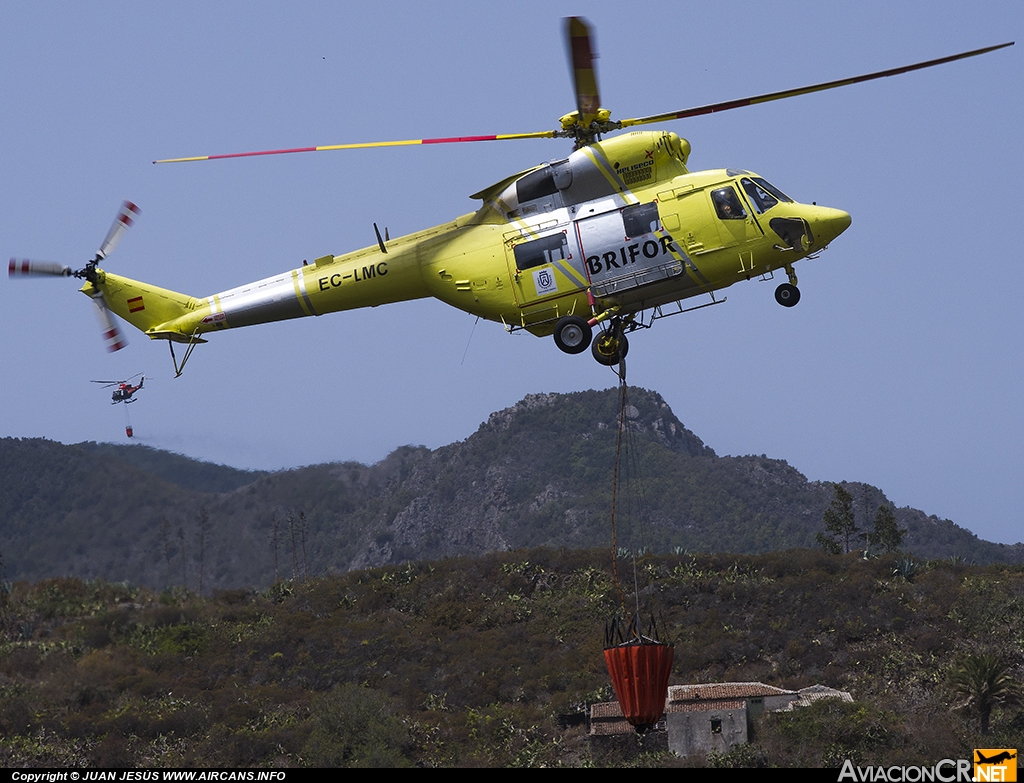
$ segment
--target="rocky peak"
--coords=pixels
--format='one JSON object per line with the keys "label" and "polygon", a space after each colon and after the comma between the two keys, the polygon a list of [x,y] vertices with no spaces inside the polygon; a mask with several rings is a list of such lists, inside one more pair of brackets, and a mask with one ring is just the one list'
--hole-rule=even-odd
{"label": "rocky peak", "polygon": [[[595,431],[618,428],[621,405],[620,389],[616,387],[599,391],[593,390],[566,394],[548,393],[528,395],[511,407],[493,413],[480,431],[505,432],[512,429],[521,431],[535,428],[572,437],[587,436]],[[626,425],[631,432],[647,436],[674,452],[695,456],[715,456],[714,452],[680,422],[660,394],[638,387],[627,388]]]}

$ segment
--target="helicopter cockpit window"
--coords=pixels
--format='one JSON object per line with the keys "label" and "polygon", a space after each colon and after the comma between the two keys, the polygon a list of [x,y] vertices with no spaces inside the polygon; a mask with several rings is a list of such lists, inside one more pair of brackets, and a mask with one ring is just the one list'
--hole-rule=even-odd
{"label": "helicopter cockpit window", "polygon": [[566,235],[563,231],[551,235],[519,244],[514,247],[514,253],[517,269],[521,271],[556,261],[566,259],[568,255]]}
{"label": "helicopter cockpit window", "polygon": [[777,188],[772,185],[762,178],[758,177],[752,177],[753,182],[768,192],[780,201],[788,203],[793,203],[793,200]]}
{"label": "helicopter cockpit window", "polygon": [[630,239],[654,232],[659,228],[659,215],[657,203],[652,202],[645,204],[630,205],[622,210],[626,238]]}
{"label": "helicopter cockpit window", "polygon": [[746,219],[746,214],[742,206],[736,193],[732,187],[725,187],[713,191],[711,195],[718,217],[724,220]]}
{"label": "helicopter cockpit window", "polygon": [[779,200],[763,187],[750,179],[745,178],[741,180],[741,184],[756,212],[760,214],[765,212],[778,204]]}
{"label": "helicopter cockpit window", "polygon": [[552,169],[548,165],[529,173],[520,178],[516,183],[516,191],[519,204],[554,194],[558,191]]}

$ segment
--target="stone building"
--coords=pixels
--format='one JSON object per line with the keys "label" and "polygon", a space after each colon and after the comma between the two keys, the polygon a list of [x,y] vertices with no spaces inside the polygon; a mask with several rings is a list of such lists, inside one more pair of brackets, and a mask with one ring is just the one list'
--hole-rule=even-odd
{"label": "stone building", "polygon": [[[724,752],[749,741],[751,720],[765,712],[788,711],[821,698],[837,698],[852,702],[852,696],[848,693],[817,685],[801,690],[787,690],[757,682],[739,683],[711,683],[671,686],[668,691],[664,721],[653,730],[666,730],[668,749],[683,757],[698,752]],[[590,735],[594,738],[615,736],[632,733],[633,729],[624,718],[617,702],[591,705]]]}

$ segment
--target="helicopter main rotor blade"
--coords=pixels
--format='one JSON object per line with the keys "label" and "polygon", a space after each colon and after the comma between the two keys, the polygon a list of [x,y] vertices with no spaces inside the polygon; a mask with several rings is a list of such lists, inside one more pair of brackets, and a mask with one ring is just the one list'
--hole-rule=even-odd
{"label": "helicopter main rotor blade", "polygon": [[154,160],[154,164],[213,160],[308,152],[421,145],[492,141],[538,138],[554,138],[558,135],[556,131],[544,131],[532,133],[508,134],[404,140],[343,144],[258,151]]}
{"label": "helicopter main rotor blade", "polygon": [[113,223],[97,254],[97,260],[103,260],[114,250],[124,234],[141,212],[137,205],[127,200],[122,203],[118,214]]}
{"label": "helicopter main rotor blade", "polygon": [[584,126],[588,126],[595,119],[600,108],[600,100],[594,64],[595,57],[592,49],[589,25],[581,17],[567,17],[565,27],[568,42],[579,123]]}
{"label": "helicopter main rotor blade", "polygon": [[570,17],[566,25],[573,68],[574,83],[578,107],[576,116],[567,115],[560,130],[526,133],[416,139],[315,146],[153,160],[154,164],[198,161],[324,151],[507,140],[576,137],[578,143],[589,143],[596,135],[623,128],[687,118],[784,99],[910,72],[976,56],[1014,45],[1010,42],[905,66],[828,82],[676,111],[617,121],[609,120],[606,110],[601,110],[588,25],[580,17]]}
{"label": "helicopter main rotor blade", "polygon": [[53,262],[11,258],[9,264],[9,277],[30,276],[61,276],[68,277],[72,275],[72,270],[68,266]]}
{"label": "helicopter main rotor blade", "polygon": [[672,112],[619,121],[616,126],[621,128],[698,116],[802,95],[906,73],[980,55],[1014,45],[1013,41],[932,60],[863,75],[787,90]]}
{"label": "helicopter main rotor blade", "polygon": [[102,293],[97,289],[90,296],[96,306],[101,326],[101,333],[108,352],[116,352],[127,346],[127,342],[120,330],[107,306]]}

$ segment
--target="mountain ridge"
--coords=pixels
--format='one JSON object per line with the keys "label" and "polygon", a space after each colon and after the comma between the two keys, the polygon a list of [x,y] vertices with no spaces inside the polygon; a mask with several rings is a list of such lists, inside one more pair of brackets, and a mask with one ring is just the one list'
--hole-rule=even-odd
{"label": "mountain ridge", "polygon": [[[273,472],[247,472],[142,447],[87,443],[71,447],[38,439],[0,439],[0,464],[5,478],[0,495],[0,526],[6,579],[39,579],[54,576],[124,580],[155,587],[182,585],[207,589],[265,585],[291,575],[336,573],[391,563],[538,546],[584,548],[609,545],[613,469],[618,442],[619,390],[533,394],[490,416],[467,439],[439,447],[402,446],[374,465],[342,461]],[[641,493],[625,488],[619,498],[620,546],[664,552],[676,549],[745,553],[813,546],[833,490],[830,482],[812,482],[784,461],[761,456],[722,457],[682,424],[658,393],[630,386],[624,436],[632,451],[627,462],[642,478]],[[989,543],[950,522],[908,507],[894,510],[899,525],[908,530],[905,548],[919,557],[958,557],[979,562],[1024,562],[1024,546]],[[842,482],[853,495],[858,524],[863,526],[886,499],[883,491],[865,484]],[[630,502],[643,498],[642,515],[630,511]]]}

